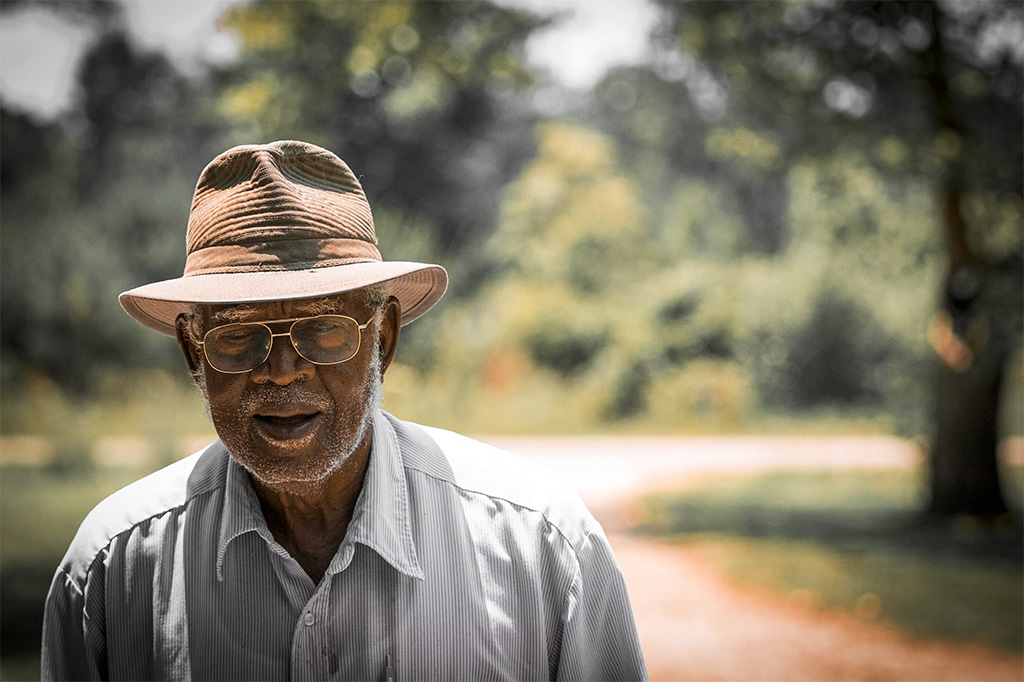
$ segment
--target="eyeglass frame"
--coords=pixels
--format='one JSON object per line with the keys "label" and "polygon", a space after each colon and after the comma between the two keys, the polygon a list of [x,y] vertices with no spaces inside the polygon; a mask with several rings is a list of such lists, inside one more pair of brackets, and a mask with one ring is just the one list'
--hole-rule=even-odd
{"label": "eyeglass frame", "polygon": [[[359,324],[357,320],[351,316],[331,313],[324,313],[319,315],[306,316],[293,318],[285,318],[273,320],[241,322],[231,322],[219,325],[205,332],[202,341],[195,341],[196,344],[203,347],[203,353],[207,362],[214,370],[226,374],[243,374],[253,371],[266,361],[273,351],[275,337],[285,336],[289,337],[292,349],[306,361],[316,365],[325,366],[341,364],[350,360],[357,355],[361,347],[361,338],[362,332],[373,320],[373,314],[364,324]],[[357,344],[354,353],[344,360],[329,362],[317,362],[308,358],[299,351],[291,334],[294,327],[299,321],[316,319],[322,317],[342,317],[350,320],[357,325]],[[250,369],[237,371],[228,371],[218,368],[210,359],[206,349],[206,338],[212,333],[222,328],[237,325],[254,325],[263,326],[271,335],[271,341],[267,348],[267,352],[264,358]],[[291,321],[288,331],[276,333],[270,328],[270,324],[278,324]]]}

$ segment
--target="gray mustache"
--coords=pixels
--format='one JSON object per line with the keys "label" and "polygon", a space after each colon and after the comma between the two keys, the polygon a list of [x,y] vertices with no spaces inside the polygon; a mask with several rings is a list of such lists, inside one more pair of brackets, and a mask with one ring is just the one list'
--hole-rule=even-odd
{"label": "gray mustache", "polygon": [[330,412],[334,406],[334,402],[331,397],[320,391],[312,390],[293,383],[285,386],[279,386],[275,384],[266,384],[256,385],[246,391],[242,396],[239,402],[239,411],[244,414],[252,414],[258,412],[265,406],[286,403],[296,403],[312,407],[321,412]]}

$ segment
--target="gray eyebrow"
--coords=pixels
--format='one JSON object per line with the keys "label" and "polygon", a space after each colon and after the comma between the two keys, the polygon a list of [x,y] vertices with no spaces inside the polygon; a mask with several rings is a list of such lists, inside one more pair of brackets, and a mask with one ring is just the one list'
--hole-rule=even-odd
{"label": "gray eyebrow", "polygon": [[216,325],[226,323],[243,321],[256,312],[255,306],[240,305],[213,313],[210,318],[211,324]]}
{"label": "gray eyebrow", "polygon": [[[227,323],[251,321],[251,319],[259,310],[255,305],[241,304],[217,312],[211,315],[211,322],[214,326]],[[334,314],[344,312],[338,301],[324,296],[324,298],[305,302],[294,311],[294,316],[309,316],[325,314]]]}

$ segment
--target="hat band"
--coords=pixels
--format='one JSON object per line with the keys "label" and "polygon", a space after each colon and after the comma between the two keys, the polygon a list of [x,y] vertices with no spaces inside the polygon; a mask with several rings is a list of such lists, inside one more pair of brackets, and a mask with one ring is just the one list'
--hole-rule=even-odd
{"label": "hat band", "polygon": [[184,272],[185,276],[243,271],[284,270],[293,270],[342,265],[356,262],[381,261],[382,257],[374,244],[360,239],[342,238],[324,239],[301,239],[284,241],[258,242],[249,244],[212,246],[195,250],[187,256]]}

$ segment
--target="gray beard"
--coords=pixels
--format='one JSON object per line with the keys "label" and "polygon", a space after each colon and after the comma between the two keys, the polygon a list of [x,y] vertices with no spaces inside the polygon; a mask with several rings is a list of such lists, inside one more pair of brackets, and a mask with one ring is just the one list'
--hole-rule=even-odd
{"label": "gray beard", "polygon": [[[371,427],[374,416],[382,404],[382,368],[379,350],[380,322],[374,325],[373,344],[374,351],[365,380],[363,394],[365,398],[362,405],[339,406],[329,395],[317,393],[311,395],[307,390],[294,384],[286,386],[263,385],[248,394],[241,400],[231,427],[217,429],[219,434],[235,460],[249,472],[251,476],[271,489],[305,495],[322,491],[332,476],[339,471],[363,441]],[[272,462],[252,456],[245,444],[251,436],[242,425],[246,423],[255,405],[278,401],[288,401],[293,395],[316,405],[330,419],[323,426],[327,431],[323,454],[315,459],[295,462]],[[335,426],[345,412],[359,410],[359,426],[348,435],[341,434]],[[203,394],[207,417],[214,423],[204,372],[198,371],[196,380]]]}

